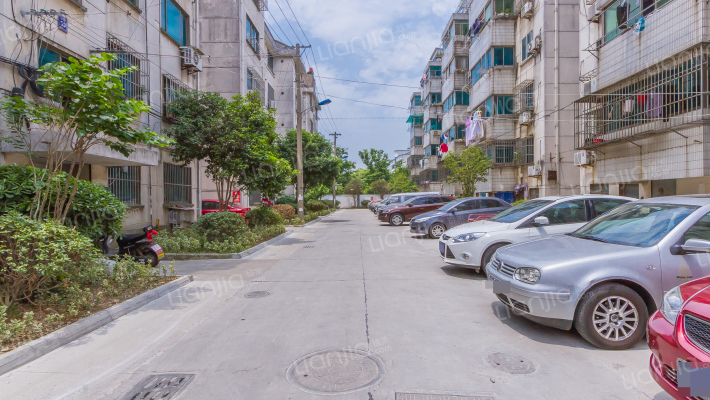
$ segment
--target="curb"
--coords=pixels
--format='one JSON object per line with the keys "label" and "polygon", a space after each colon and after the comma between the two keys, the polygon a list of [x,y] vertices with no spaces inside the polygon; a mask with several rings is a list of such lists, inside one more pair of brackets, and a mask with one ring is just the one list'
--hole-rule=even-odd
{"label": "curb", "polygon": [[331,216],[337,213],[337,212],[342,209],[337,209],[339,210],[334,211],[327,215],[319,217],[305,224],[301,225],[289,225],[286,227],[290,227],[301,228],[319,222],[324,218],[330,217]]}
{"label": "curb", "polygon": [[239,253],[229,253],[225,254],[219,253],[182,253],[168,254],[161,260],[166,261],[204,260],[217,259],[241,259],[269,245],[279,241],[292,234],[292,231],[288,231],[267,241],[260,243],[253,247]]}
{"label": "curb", "polygon": [[187,284],[193,280],[192,275],[184,276],[130,299],[87,317],[35,340],[0,356],[0,376],[36,359],[99,328],[104,326],[117,319]]}

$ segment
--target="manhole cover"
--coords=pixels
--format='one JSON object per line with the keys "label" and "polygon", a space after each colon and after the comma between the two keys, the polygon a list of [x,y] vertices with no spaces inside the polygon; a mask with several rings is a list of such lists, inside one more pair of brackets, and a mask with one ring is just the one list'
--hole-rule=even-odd
{"label": "manhole cover", "polygon": [[535,366],[533,362],[520,356],[516,355],[501,353],[492,353],[487,356],[486,361],[495,368],[511,374],[528,374],[535,371]]}
{"label": "manhole cover", "polygon": [[271,294],[269,291],[253,291],[245,294],[244,295],[245,298],[260,298],[265,297]]}
{"label": "manhole cover", "polygon": [[172,398],[181,390],[191,382],[194,377],[192,374],[164,374],[160,375],[151,375],[141,381],[129,392],[119,400],[131,400],[154,399],[168,400]]}
{"label": "manhole cover", "polygon": [[317,394],[343,394],[365,389],[378,383],[384,375],[384,365],[380,359],[362,351],[361,350],[327,350],[307,355],[295,361],[289,368],[287,372],[287,378],[289,382],[307,392]]}

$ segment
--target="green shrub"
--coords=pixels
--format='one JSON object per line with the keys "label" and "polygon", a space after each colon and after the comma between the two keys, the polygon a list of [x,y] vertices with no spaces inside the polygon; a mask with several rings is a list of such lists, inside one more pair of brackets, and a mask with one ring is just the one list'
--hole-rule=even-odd
{"label": "green shrub", "polygon": [[[80,232],[93,239],[103,236],[120,236],[122,227],[122,220],[126,213],[126,206],[109,191],[101,185],[79,180],[77,191],[64,224],[75,228]],[[68,177],[72,186],[75,179],[62,171],[52,183],[46,182],[46,170],[29,166],[1,165],[0,170],[0,215],[13,211],[28,215],[35,197],[36,187],[43,188],[50,184],[56,187],[58,185],[64,186]],[[49,216],[52,216],[56,195],[47,201],[50,205]],[[35,185],[35,173],[38,180]]]}
{"label": "green shrub", "polygon": [[170,233],[162,233],[154,237],[154,241],[163,247],[165,253],[238,253],[248,249],[262,242],[285,232],[285,228],[281,225],[275,225],[271,226],[257,226],[253,228],[246,229],[237,236],[229,237],[224,240],[208,241],[204,236],[199,234],[193,228],[177,229]]}
{"label": "green shrub", "polygon": [[0,305],[9,305],[44,295],[51,290],[77,284],[95,284],[104,278],[103,259],[90,239],[76,231],[54,221],[38,222],[15,212],[0,216],[0,289]]}
{"label": "green shrub", "polygon": [[274,210],[279,213],[284,220],[287,220],[293,218],[295,214],[295,208],[290,205],[286,204],[278,204],[273,207]]}
{"label": "green shrub", "polygon": [[292,196],[283,196],[275,200],[274,204],[295,204],[298,202],[297,201],[296,197]]}
{"label": "green shrub", "polygon": [[209,213],[202,216],[194,223],[192,227],[196,233],[204,236],[209,241],[221,240],[240,235],[246,228],[243,218],[240,214],[229,212],[218,212],[214,213]]}
{"label": "green shrub", "polygon": [[526,202],[528,201],[524,199],[522,199],[517,201],[516,201],[510,204],[513,206],[514,206],[525,203]]}
{"label": "green shrub", "polygon": [[267,226],[272,225],[279,225],[283,223],[282,217],[271,207],[259,207],[251,210],[247,212],[246,217],[249,221],[250,224],[259,225],[263,225]]}
{"label": "green shrub", "polygon": [[[334,208],[332,200],[322,200],[320,201],[327,205],[330,209],[332,209]],[[336,200],[336,207],[339,207],[341,203],[339,202],[341,201]]]}
{"label": "green shrub", "polygon": [[308,211],[316,212],[325,210],[326,206],[323,202],[315,200],[310,200],[305,203],[305,209]]}
{"label": "green shrub", "polygon": [[363,200],[362,199],[361,204],[363,207],[367,207],[370,202],[370,200]]}

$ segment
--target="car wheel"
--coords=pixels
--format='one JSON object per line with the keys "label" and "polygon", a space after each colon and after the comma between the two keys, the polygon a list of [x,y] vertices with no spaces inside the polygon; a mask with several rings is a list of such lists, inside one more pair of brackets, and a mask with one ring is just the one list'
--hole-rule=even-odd
{"label": "car wheel", "polygon": [[438,222],[433,224],[429,227],[429,232],[428,234],[430,238],[434,239],[438,239],[446,230],[446,228],[444,224]]}
{"label": "car wheel", "polygon": [[648,317],[648,310],[642,298],[633,289],[620,284],[611,283],[601,285],[584,294],[577,310],[574,323],[577,330],[583,338],[596,347],[609,350],[620,350],[629,349],[644,336]]}
{"label": "car wheel", "polygon": [[392,215],[391,215],[389,219],[389,223],[394,226],[398,226],[402,225],[404,221],[404,217],[402,214],[396,213]]}
{"label": "car wheel", "polygon": [[501,243],[503,244],[497,244],[489,247],[484,253],[481,262],[481,266],[480,271],[484,276],[487,275],[485,269],[487,265],[490,261],[497,250],[509,244],[505,243]]}

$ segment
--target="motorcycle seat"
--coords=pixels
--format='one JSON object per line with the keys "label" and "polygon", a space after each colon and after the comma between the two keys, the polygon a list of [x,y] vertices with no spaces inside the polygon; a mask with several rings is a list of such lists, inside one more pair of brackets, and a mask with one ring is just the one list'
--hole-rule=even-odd
{"label": "motorcycle seat", "polygon": [[138,234],[134,234],[124,235],[116,240],[120,244],[125,244],[130,243],[130,242],[139,240],[146,237],[146,233],[140,233]]}

